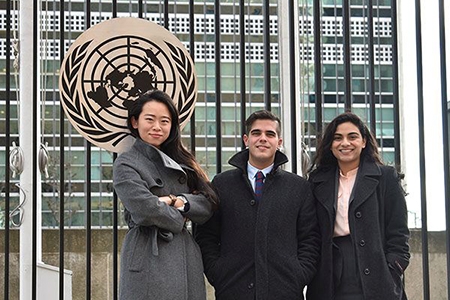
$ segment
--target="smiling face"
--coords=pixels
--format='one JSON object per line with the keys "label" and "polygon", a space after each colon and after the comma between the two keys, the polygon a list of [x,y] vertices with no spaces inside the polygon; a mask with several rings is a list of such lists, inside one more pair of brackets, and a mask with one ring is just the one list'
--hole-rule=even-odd
{"label": "smiling face", "polygon": [[359,167],[361,153],[366,145],[366,141],[362,136],[357,126],[350,122],[346,122],[337,126],[331,147],[331,151],[336,158],[340,168],[344,175],[349,171]]}
{"label": "smiling face", "polygon": [[254,121],[248,135],[246,133],[243,137],[244,143],[249,149],[249,163],[253,166],[261,170],[271,165],[274,161],[276,150],[282,145],[282,140],[277,131],[279,125],[276,121],[263,119],[259,119]]}
{"label": "smiling face", "polygon": [[132,124],[133,128],[137,129],[139,134],[140,138],[147,143],[159,148],[164,141],[166,141],[169,136],[172,124],[171,116],[167,107],[165,104],[155,101],[151,101],[144,104],[141,112],[137,120],[133,116],[132,120]]}

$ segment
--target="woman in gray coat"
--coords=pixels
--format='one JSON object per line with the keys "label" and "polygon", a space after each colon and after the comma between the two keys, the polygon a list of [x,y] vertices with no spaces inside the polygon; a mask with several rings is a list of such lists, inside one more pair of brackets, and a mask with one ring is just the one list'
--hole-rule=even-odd
{"label": "woman in gray coat", "polygon": [[186,227],[186,222],[204,223],[209,219],[217,202],[215,194],[205,174],[190,152],[185,149],[181,142],[178,112],[171,98],[163,91],[151,91],[140,96],[129,110],[127,125],[136,140],[131,149],[117,158],[114,164],[114,188],[125,209],[124,215],[129,228],[122,247],[120,270],[120,300],[172,299],[205,300],[206,296],[201,254],[199,248]]}
{"label": "woman in gray coat", "polygon": [[409,233],[407,222],[407,209],[403,191],[396,170],[392,167],[383,165],[380,158],[376,141],[367,127],[357,115],[347,112],[336,117],[327,127],[317,151],[313,166],[314,171],[310,175],[309,179],[313,186],[313,192],[317,202],[317,214],[322,238],[321,255],[317,273],[307,289],[307,300],[395,300],[406,299],[403,286],[403,274],[409,263],[410,256],[408,243]]}

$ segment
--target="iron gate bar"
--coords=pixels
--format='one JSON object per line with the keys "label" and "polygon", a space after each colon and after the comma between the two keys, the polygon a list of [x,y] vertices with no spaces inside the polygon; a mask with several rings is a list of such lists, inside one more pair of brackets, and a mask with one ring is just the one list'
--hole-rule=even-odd
{"label": "iron gate bar", "polygon": [[169,0],[164,0],[164,8],[163,6],[164,14],[164,26],[168,31],[169,29]]}
{"label": "iron gate bar", "polygon": [[[118,233],[118,215],[119,207],[118,198],[116,193],[113,189],[113,300],[118,300],[118,286],[119,288],[118,279],[119,275],[118,269],[119,245],[118,247],[119,242]],[[113,153],[113,161],[117,160],[117,153]]]}
{"label": "iron gate bar", "polygon": [[112,3],[112,18],[116,18],[117,16],[118,11],[117,10],[118,6],[117,4],[117,0],[113,0]]}
{"label": "iron gate bar", "polygon": [[92,246],[91,237],[91,217],[92,207],[91,200],[92,202],[91,191],[91,163],[91,152],[92,150],[91,143],[85,140],[86,149],[86,153],[85,158],[87,164],[86,167],[86,182],[85,186],[86,196],[86,209],[85,213],[86,219],[86,277],[86,299],[91,299],[91,258],[92,260],[91,253]]}
{"label": "iron gate bar", "polygon": [[[92,258],[91,253],[92,245],[91,236],[92,238],[91,225],[92,225],[91,218],[92,207],[91,184],[92,183],[91,174],[92,160],[91,162],[92,150],[92,146],[90,142],[84,139],[84,143],[86,147],[85,157],[86,165],[86,180],[85,178],[86,206],[85,214],[86,220],[86,279],[86,292],[85,290],[87,300],[91,299],[91,280],[92,276],[91,271],[91,262]],[[85,5],[85,22],[84,27],[86,31],[90,28],[91,18],[91,6],[90,8],[91,0],[86,0]]]}
{"label": "iron gate bar", "polygon": [[[291,114],[290,122],[291,126],[291,149],[290,156],[292,172],[297,174],[297,115],[296,78],[297,73],[298,75],[297,65],[295,62],[296,55],[295,46],[296,39],[295,38],[296,33],[295,32],[295,27],[294,25],[296,21],[294,11],[298,11],[298,6],[294,7],[294,0],[289,0],[288,6],[289,14],[288,12],[289,28],[289,50],[290,72],[289,77],[290,87],[289,102],[290,100]],[[282,99],[283,101],[287,101],[287,99]]]}
{"label": "iron gate bar", "polygon": [[420,182],[421,192],[421,206],[422,228],[422,257],[423,279],[423,286],[424,300],[430,300],[430,294],[429,271],[428,248],[428,231],[427,220],[426,187],[425,151],[424,146],[424,113],[423,90],[423,76],[422,53],[422,40],[421,17],[420,0],[415,0],[415,10],[416,33],[415,31],[416,39],[416,51],[417,55],[416,59],[417,69],[418,104],[418,117],[419,147]]}
{"label": "iron gate bar", "polygon": [[[65,154],[64,125],[64,119],[65,113],[62,105],[60,103],[60,124],[59,128],[60,132],[59,141],[60,145],[59,150],[60,151],[59,166],[60,179],[59,186],[59,257],[59,299],[62,300],[64,299],[64,257],[65,248],[64,241],[65,236],[64,221],[64,215],[65,207],[64,203],[65,195],[65,183],[64,185],[65,178],[64,169],[65,161],[64,152]],[[60,40],[60,65],[62,64],[65,53],[65,38],[65,32],[63,24],[65,24],[65,11],[64,2],[60,3]]]}
{"label": "iron gate bar", "polygon": [[320,1],[313,1],[313,11],[314,33],[314,58],[315,80],[315,117],[316,139],[321,137],[323,121],[322,116],[322,80],[321,43],[321,13],[320,9],[321,9]]}
{"label": "iron gate bar", "polygon": [[139,0],[138,3],[138,16],[139,18],[143,18],[143,0]]}
{"label": "iron gate bar", "polygon": [[[441,99],[443,139],[443,146],[444,176],[445,190],[445,200],[446,222],[446,242],[447,272],[448,275],[450,271],[450,233],[448,229],[450,228],[450,185],[448,184],[449,180],[449,139],[448,116],[447,91],[447,78],[446,65],[447,61],[446,57],[445,18],[444,0],[439,0],[439,24],[440,46],[440,55],[441,89]],[[450,299],[450,276],[447,276],[447,299]]]}
{"label": "iron gate bar", "polygon": [[[221,14],[220,16],[221,9],[220,4],[220,0],[215,0],[214,5],[214,12],[215,18],[214,22],[215,32],[215,47],[214,51],[215,55],[215,90],[216,128],[216,172],[217,174],[222,172],[222,139],[221,141],[222,133],[221,126],[222,122],[221,111],[222,98],[221,93],[221,31]],[[208,148],[208,137],[206,140],[206,148]],[[207,94],[205,100],[207,103]],[[205,135],[208,135],[207,131]]]}
{"label": "iron gate bar", "polygon": [[[5,207],[4,213],[5,219],[5,231],[4,244],[5,250],[4,273],[4,298],[9,300],[9,272],[10,258],[9,260],[10,252],[10,225],[9,227],[10,220],[9,216],[10,208],[10,168],[8,168],[10,155],[10,146],[11,142],[10,139],[11,127],[10,129],[11,116],[10,109],[11,101],[10,97],[11,87],[10,83],[11,79],[11,70],[10,66],[11,62],[11,24],[11,1],[7,1],[6,6],[6,78],[5,85],[6,93],[6,98],[5,117],[6,117],[5,132]],[[16,99],[17,102],[20,99]]]}
{"label": "iron gate bar", "polygon": [[[113,300],[117,300],[119,295],[119,244],[118,227],[119,213],[118,215],[119,209],[119,200],[116,193],[113,188]],[[117,19],[117,0],[113,0],[113,6],[112,17]],[[113,153],[113,163],[117,158],[117,153]]]}
{"label": "iron gate bar", "polygon": [[33,98],[33,118],[32,122],[33,126],[33,147],[32,145],[33,158],[30,160],[32,164],[32,178],[33,182],[32,193],[32,250],[33,253],[32,258],[32,299],[35,300],[37,297],[37,206],[37,168],[36,159],[38,155],[37,144],[37,126],[39,110],[38,109],[38,78],[39,74],[35,71],[38,69],[39,54],[38,37],[39,33],[38,12],[40,8],[38,0],[34,0],[33,3],[33,76],[33,92],[32,90]]}
{"label": "iron gate bar", "polygon": [[[240,46],[239,52],[240,64],[240,105],[241,137],[245,133],[246,129],[245,130],[246,110],[246,73],[245,64],[246,60],[245,47],[245,9],[244,0],[239,0],[239,28],[240,38],[239,42]],[[242,138],[241,141],[241,148],[245,149],[246,146]]]}
{"label": "iron gate bar", "polygon": [[[189,10],[188,15],[189,13],[189,50],[190,56],[195,66],[195,24],[194,22],[195,18],[194,11],[195,13],[194,4],[194,0],[189,0]],[[195,111],[191,115],[189,122],[190,122],[190,149],[191,153],[195,156],[196,150],[196,122]],[[195,103],[193,108],[195,109]]]}
{"label": "iron gate bar", "polygon": [[271,53],[270,44],[270,13],[269,0],[263,0],[263,10],[262,8],[263,15],[263,46],[264,68],[264,106],[267,110],[271,111],[271,66],[270,51]]}
{"label": "iron gate bar", "polygon": [[[394,140],[394,145],[395,167],[397,171],[401,172],[401,138],[400,129],[399,122],[400,124],[399,109],[400,109],[399,102],[399,75],[398,52],[398,31],[397,20],[398,22],[397,13],[397,0],[391,0],[391,23],[392,28],[391,32],[392,38],[392,68],[393,74],[392,78],[393,84],[393,97],[394,119],[394,136],[396,137]],[[381,78],[381,71],[380,76]]]}
{"label": "iron gate bar", "polygon": [[[368,27],[368,37],[369,43],[368,48],[369,70],[369,103],[370,107],[369,111],[370,113],[370,130],[376,138],[376,125],[375,102],[375,86],[374,63],[374,39],[373,34],[374,36],[373,15],[373,0],[368,0],[368,15],[367,19]],[[381,71],[379,76],[381,79]]]}
{"label": "iron gate bar", "polygon": [[342,10],[343,26],[344,56],[344,76],[345,88],[344,92],[345,106],[345,110],[351,110],[352,106],[352,87],[351,83],[352,79],[351,70],[351,48],[350,50],[351,44],[350,24],[351,12],[349,2],[349,0],[342,0]]}

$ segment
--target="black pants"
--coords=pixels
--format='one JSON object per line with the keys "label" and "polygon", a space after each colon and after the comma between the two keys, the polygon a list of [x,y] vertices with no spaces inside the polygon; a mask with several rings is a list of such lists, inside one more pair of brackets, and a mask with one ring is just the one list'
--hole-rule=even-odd
{"label": "black pants", "polygon": [[335,300],[364,300],[360,276],[358,270],[358,266],[352,241],[350,235],[346,236],[333,238],[333,262],[334,288]]}

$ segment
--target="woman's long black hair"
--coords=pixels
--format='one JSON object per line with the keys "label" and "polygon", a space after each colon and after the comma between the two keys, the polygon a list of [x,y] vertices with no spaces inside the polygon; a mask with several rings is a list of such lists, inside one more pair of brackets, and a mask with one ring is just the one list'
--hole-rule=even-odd
{"label": "woman's long black hair", "polygon": [[179,113],[170,96],[165,92],[158,90],[152,90],[141,95],[133,104],[128,111],[127,126],[133,136],[137,138],[140,138],[138,131],[132,125],[132,121],[133,119],[137,120],[142,112],[144,105],[149,102],[154,101],[164,104],[168,108],[172,122],[171,129],[168,138],[160,146],[160,150],[176,161],[178,164],[187,166],[193,170],[193,172],[187,172],[188,176],[188,185],[190,188],[192,193],[201,193],[210,199],[214,206],[217,207],[218,203],[218,199],[210,182],[206,174],[200,166],[193,155],[182,145],[179,118]]}
{"label": "woman's long black hair", "polygon": [[332,154],[331,147],[334,139],[334,135],[339,125],[343,123],[350,122],[356,126],[359,130],[363,139],[366,141],[366,145],[361,154],[361,160],[368,159],[378,164],[382,164],[381,156],[379,154],[377,141],[363,121],[355,114],[351,112],[344,112],[333,119],[325,129],[322,139],[318,145],[315,157],[309,171],[310,172],[316,169],[323,169],[336,166],[338,163],[336,157]]}

